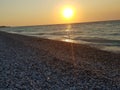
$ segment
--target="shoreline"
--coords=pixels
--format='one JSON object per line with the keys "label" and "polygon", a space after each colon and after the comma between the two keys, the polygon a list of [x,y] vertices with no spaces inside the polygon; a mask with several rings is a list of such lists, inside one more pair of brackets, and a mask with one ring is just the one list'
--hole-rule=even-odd
{"label": "shoreline", "polygon": [[[95,77],[99,78],[97,79],[98,81],[103,79],[103,78],[109,81],[108,83],[108,87],[110,87],[111,83],[116,83],[113,85],[117,85],[118,88],[120,88],[119,86],[120,82],[119,83],[120,77],[119,79],[120,71],[120,60],[120,53],[116,53],[100,50],[96,48],[88,46],[89,45],[71,43],[67,42],[59,41],[52,40],[39,38],[30,36],[26,36],[22,35],[8,33],[0,31],[0,37],[3,39],[0,39],[1,45],[0,50],[2,51],[2,42],[7,43],[6,46],[10,46],[8,48],[14,47],[8,51],[9,52],[13,52],[10,50],[13,50],[15,52],[14,48],[18,49],[18,50],[15,54],[19,56],[22,53],[24,53],[23,56],[24,57],[28,58],[26,59],[19,57],[16,56],[15,58],[21,59],[24,63],[29,57],[29,54],[35,54],[32,56],[30,56],[33,59],[30,59],[27,61],[29,66],[31,60],[31,62],[36,62],[38,65],[39,67],[37,67],[37,65],[34,66],[37,68],[42,67],[40,66],[39,66],[40,62],[45,63],[49,66],[47,67],[54,68],[51,70],[58,70],[57,73],[62,73],[62,72],[59,71],[64,70],[68,70],[64,72],[63,73],[71,72],[72,69],[74,72],[75,70],[75,78],[81,78],[78,76],[81,76],[80,72],[89,73],[88,77]],[[7,56],[10,56],[5,58],[12,58],[11,61],[12,59],[15,63],[16,59],[13,60],[12,56],[10,55]],[[5,53],[4,52],[5,47],[2,52],[0,52],[1,53]],[[3,57],[2,54],[0,56],[0,58]],[[34,61],[33,57],[36,58],[35,61]],[[26,56],[25,52],[26,54],[27,52],[28,56]],[[67,77],[69,77],[69,75],[64,76]],[[0,59],[1,61],[4,59]],[[6,47],[6,51],[7,52],[7,49]],[[14,67],[14,63],[13,62],[13,65]],[[71,70],[70,69],[68,68],[71,68]],[[6,55],[8,54],[6,53]],[[45,73],[44,71],[43,73]]]}

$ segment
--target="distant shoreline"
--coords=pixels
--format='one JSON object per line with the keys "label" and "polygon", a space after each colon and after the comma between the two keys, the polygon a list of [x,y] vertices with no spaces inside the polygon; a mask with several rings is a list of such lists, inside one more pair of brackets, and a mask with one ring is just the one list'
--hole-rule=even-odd
{"label": "distant shoreline", "polygon": [[0,28],[10,28],[10,26],[0,26]]}

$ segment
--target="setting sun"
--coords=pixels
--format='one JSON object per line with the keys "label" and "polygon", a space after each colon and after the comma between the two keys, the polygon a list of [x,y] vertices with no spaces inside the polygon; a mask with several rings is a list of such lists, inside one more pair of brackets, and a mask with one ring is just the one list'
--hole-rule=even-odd
{"label": "setting sun", "polygon": [[74,13],[73,9],[71,8],[65,8],[63,11],[63,16],[68,19],[71,18],[72,18],[72,17]]}

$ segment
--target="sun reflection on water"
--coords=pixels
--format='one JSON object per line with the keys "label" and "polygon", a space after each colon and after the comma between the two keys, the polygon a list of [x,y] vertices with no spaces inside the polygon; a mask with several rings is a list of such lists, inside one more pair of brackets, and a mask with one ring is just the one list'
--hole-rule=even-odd
{"label": "sun reflection on water", "polygon": [[72,42],[72,43],[76,41],[69,39],[63,39],[62,41],[68,42]]}
{"label": "sun reflection on water", "polygon": [[71,39],[73,38],[72,27],[70,24],[68,25],[67,26],[65,30],[64,30],[66,34],[65,38],[66,36],[66,38],[61,41],[70,42],[75,42]]}
{"label": "sun reflection on water", "polygon": [[71,25],[67,25],[67,27],[65,31],[70,31],[72,27]]}
{"label": "sun reflection on water", "polygon": [[72,31],[72,26],[71,25],[67,25],[67,27],[65,31],[67,36],[67,39],[71,39],[71,41],[73,36]]}

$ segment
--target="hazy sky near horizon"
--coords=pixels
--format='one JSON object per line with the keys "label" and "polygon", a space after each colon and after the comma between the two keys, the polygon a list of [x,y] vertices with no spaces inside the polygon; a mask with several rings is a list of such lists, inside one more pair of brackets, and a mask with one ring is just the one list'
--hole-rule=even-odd
{"label": "hazy sky near horizon", "polygon": [[[113,20],[115,19],[120,20],[120,0],[0,0],[0,25],[20,26],[23,25],[33,25],[50,24],[55,24],[68,23],[85,22],[94,21],[109,20]],[[67,7],[65,6],[69,6],[73,8],[75,13],[73,18],[71,20],[67,20],[63,18],[62,14],[61,14],[64,7]]]}

